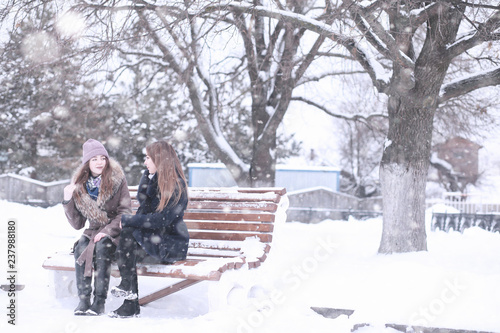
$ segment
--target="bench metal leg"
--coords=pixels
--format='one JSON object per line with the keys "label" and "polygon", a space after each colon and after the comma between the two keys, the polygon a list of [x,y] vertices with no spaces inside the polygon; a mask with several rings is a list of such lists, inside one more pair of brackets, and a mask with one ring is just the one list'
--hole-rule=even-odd
{"label": "bench metal leg", "polygon": [[139,298],[139,304],[144,305],[164,297],[186,288],[203,281],[204,280],[191,280],[187,279],[174,284],[170,286],[143,297]]}

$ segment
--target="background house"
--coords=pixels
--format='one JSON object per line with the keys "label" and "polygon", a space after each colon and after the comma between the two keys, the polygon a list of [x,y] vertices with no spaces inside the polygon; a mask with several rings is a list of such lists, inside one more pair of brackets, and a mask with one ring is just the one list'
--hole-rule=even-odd
{"label": "background house", "polygon": [[475,183],[479,175],[478,160],[479,150],[482,146],[464,138],[460,137],[453,137],[441,144],[436,145],[435,148],[438,158],[447,162],[452,166],[453,172],[462,183]]}
{"label": "background house", "polygon": [[[277,187],[286,187],[288,192],[318,186],[325,186],[335,191],[339,191],[340,175],[340,170],[336,168],[316,166],[300,166],[276,165],[275,183]],[[188,172],[189,186],[196,187],[217,187],[238,186],[223,163],[190,163],[188,166]]]}

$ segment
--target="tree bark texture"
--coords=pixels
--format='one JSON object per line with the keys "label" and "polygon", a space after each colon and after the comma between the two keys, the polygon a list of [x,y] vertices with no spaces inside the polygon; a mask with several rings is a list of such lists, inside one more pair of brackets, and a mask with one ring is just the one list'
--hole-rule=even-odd
{"label": "tree bark texture", "polygon": [[389,126],[386,144],[380,166],[380,178],[383,196],[383,229],[379,252],[384,253],[422,251],[427,251],[425,225],[425,190],[430,157],[434,115],[438,105],[439,92],[451,61],[446,52],[447,46],[455,40],[462,12],[455,7],[443,5],[439,15],[431,17],[427,22],[427,35],[422,49],[416,61],[413,73],[394,64],[394,73],[391,81],[388,104]]}
{"label": "tree bark texture", "polygon": [[388,136],[380,168],[380,179],[382,187],[384,224],[379,252],[383,253],[419,251],[426,250],[425,213],[425,191],[432,135],[432,122],[434,109],[430,108],[424,109],[418,107],[408,108],[399,104],[396,109],[391,111],[395,116],[391,118]]}

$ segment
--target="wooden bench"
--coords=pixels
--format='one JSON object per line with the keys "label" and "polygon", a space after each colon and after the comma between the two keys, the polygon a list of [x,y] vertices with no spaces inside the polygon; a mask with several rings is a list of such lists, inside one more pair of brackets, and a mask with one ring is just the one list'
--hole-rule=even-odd
{"label": "wooden bench", "polygon": [[[189,248],[186,260],[176,262],[170,265],[137,264],[138,275],[163,277],[180,278],[181,281],[141,298],[139,302],[143,305],[166,296],[202,281],[219,281],[223,273],[228,270],[238,269],[245,265],[251,268],[257,267],[265,260],[270,250],[273,236],[274,225],[278,222],[282,223],[286,222],[286,210],[288,206],[288,201],[285,188],[191,188],[189,190],[189,202],[184,217],[190,236]],[[72,253],[66,251],[52,255],[44,261],[43,268],[56,271],[74,271],[74,258]],[[129,187],[134,211],[139,207],[136,198],[137,187]],[[112,275],[118,278],[119,272],[117,266],[112,264]],[[56,286],[61,283],[72,283],[58,278],[56,273]]]}

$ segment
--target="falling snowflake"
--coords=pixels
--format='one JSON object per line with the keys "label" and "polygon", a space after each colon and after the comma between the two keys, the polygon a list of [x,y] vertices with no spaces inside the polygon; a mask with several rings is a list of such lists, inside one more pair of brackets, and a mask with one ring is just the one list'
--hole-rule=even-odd
{"label": "falling snowflake", "polygon": [[29,35],[23,40],[22,45],[22,52],[27,60],[37,63],[42,63],[52,61],[56,59],[59,55],[59,47],[56,40],[49,33],[45,32],[37,32]]}
{"label": "falling snowflake", "polygon": [[62,37],[66,37],[75,39],[81,36],[85,30],[86,26],[84,19],[80,14],[70,11],[59,17],[56,23],[56,28],[58,32]]}

